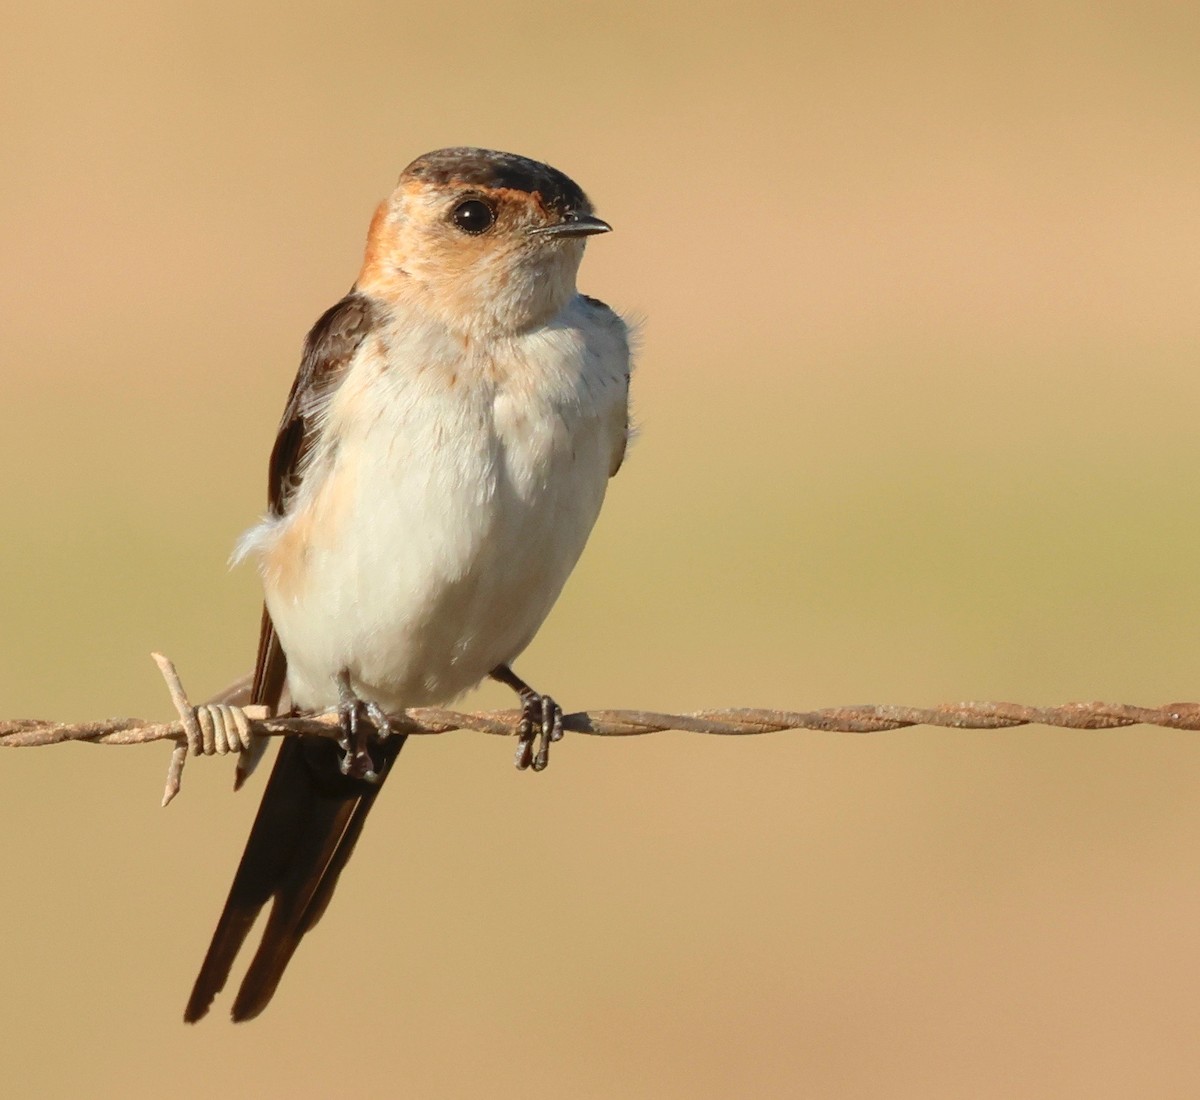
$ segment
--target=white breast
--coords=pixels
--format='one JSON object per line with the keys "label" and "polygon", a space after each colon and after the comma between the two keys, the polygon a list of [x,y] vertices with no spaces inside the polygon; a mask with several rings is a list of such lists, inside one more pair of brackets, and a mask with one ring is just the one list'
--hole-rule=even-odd
{"label": "white breast", "polygon": [[623,326],[611,313],[577,298],[553,325],[479,349],[400,320],[364,343],[329,408],[318,449],[287,516],[261,524],[247,540],[260,557],[267,603],[288,659],[291,697],[302,708],[323,708],[337,703],[336,675],[346,668],[359,695],[392,709],[448,701],[521,652],[544,620],[580,554],[601,507],[610,471],[624,444],[628,359]]}

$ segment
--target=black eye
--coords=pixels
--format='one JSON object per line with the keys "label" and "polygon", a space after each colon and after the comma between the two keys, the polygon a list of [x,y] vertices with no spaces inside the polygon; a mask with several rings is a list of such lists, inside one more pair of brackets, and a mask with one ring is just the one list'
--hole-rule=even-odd
{"label": "black eye", "polygon": [[452,213],[452,218],[457,227],[468,234],[479,234],[484,232],[492,226],[495,220],[495,215],[492,209],[483,201],[476,199],[470,199],[457,204]]}

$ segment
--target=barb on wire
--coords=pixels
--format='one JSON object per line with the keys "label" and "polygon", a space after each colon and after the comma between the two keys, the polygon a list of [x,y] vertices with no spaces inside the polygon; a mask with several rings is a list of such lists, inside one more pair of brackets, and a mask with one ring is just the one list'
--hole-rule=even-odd
{"label": "barb on wire", "polygon": [[[996,730],[1034,724],[1079,730],[1108,730],[1140,724],[1183,730],[1200,730],[1200,702],[1173,703],[1154,708],[1094,702],[1042,707],[990,702],[959,702],[924,708],[887,705],[844,706],[801,712],[749,708],[711,709],[681,715],[632,710],[597,710],[563,715],[565,731],[602,736],[635,736],[671,730],[728,736],[741,736],[795,730],[854,733],[882,732],[920,725],[967,730]],[[118,718],[82,723],[62,723],[33,719],[0,720],[0,748],[41,746],[69,742],[126,745],[162,740],[174,740],[163,805],[178,792],[185,757],[247,751],[255,738],[299,733],[337,738],[341,733],[336,714],[293,717],[267,717],[265,708],[235,707],[218,704],[191,706],[172,662],[160,654],[154,655],[180,717],[175,722],[151,722],[134,718]],[[519,736],[521,711],[463,712],[426,706],[388,717],[395,732],[409,734],[442,734],[460,729],[502,736]]]}

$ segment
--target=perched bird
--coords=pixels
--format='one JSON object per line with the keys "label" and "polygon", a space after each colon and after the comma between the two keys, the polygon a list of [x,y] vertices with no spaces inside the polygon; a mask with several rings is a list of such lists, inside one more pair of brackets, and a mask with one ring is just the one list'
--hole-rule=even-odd
{"label": "perched bird", "polygon": [[490,675],[519,693],[523,714],[518,766],[544,767],[550,741],[561,737],[562,710],[517,677],[510,667],[546,618],[584,547],[627,444],[630,357],[627,327],[614,311],[575,289],[586,237],[609,231],[579,187],[562,172],[523,156],[473,148],[449,148],[423,155],[407,167],[371,222],[362,269],[350,293],[318,319],[309,334],[269,463],[269,514],[243,537],[238,554],[257,559],[266,597],[251,702],[294,712],[338,711],[343,738],[284,738],[230,892],[186,1009],[188,1023],[205,1016],[261,908],[273,901],[266,929],[232,1007],[233,1020],[249,1020],[266,1008],[300,939],[319,920],[405,738],[389,731],[386,716],[414,706],[444,704]]}

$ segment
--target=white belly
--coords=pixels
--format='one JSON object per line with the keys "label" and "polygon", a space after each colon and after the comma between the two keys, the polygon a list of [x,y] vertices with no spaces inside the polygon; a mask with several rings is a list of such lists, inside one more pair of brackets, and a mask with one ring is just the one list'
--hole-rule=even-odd
{"label": "white belly", "polygon": [[347,669],[358,694],[389,709],[447,702],[523,651],[548,613],[579,556],[601,507],[612,461],[615,390],[602,401],[580,401],[580,388],[567,376],[563,385],[515,386],[431,371],[411,376],[367,363],[357,365],[331,404],[324,435],[338,443],[317,456],[287,517],[266,522],[250,538],[261,557],[266,601],[288,659],[289,686],[294,704],[310,710],[337,703],[336,675]]}

